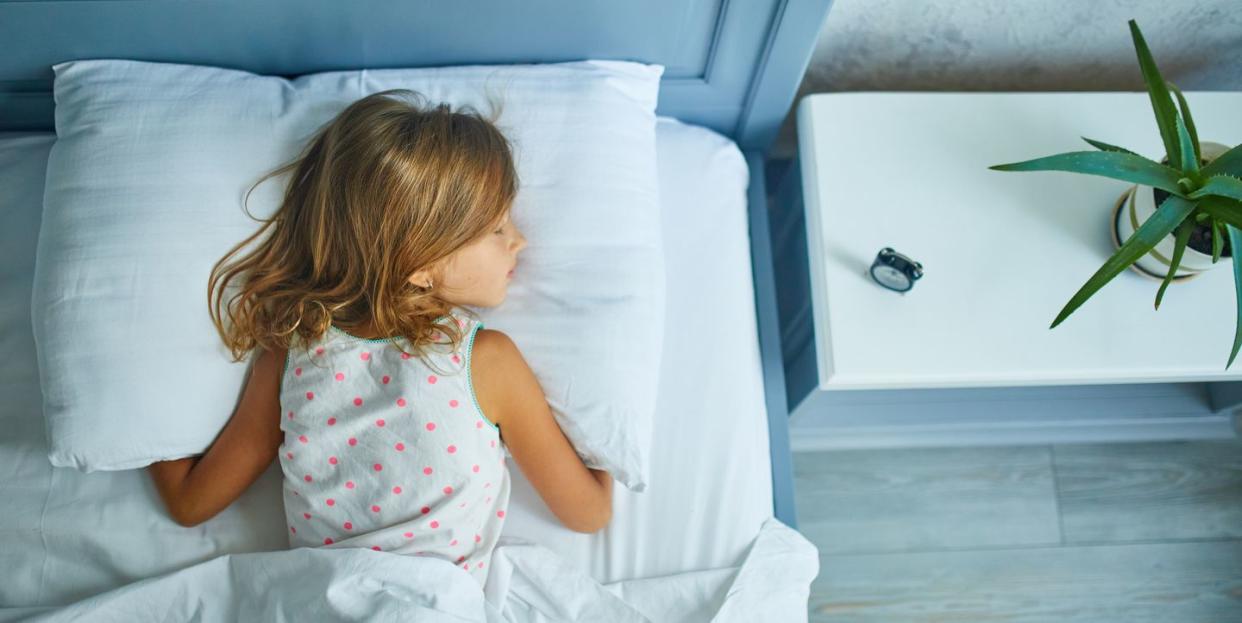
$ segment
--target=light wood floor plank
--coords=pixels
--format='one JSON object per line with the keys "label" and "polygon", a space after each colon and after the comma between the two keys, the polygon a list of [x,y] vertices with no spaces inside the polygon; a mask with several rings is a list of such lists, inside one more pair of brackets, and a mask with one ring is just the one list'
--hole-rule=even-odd
{"label": "light wood floor plank", "polygon": [[991,621],[1017,623],[1051,622],[1062,623],[1224,623],[1242,621],[1242,541],[1055,547],[916,553],[821,556],[821,573],[811,587],[810,621],[824,623]]}
{"label": "light wood floor plank", "polygon": [[1196,441],[1123,444],[1056,445],[1053,450],[1065,542],[1070,543],[1092,543],[1191,539],[1242,538],[1242,441]]}
{"label": "light wood floor plank", "polygon": [[1056,544],[1060,539],[1049,448],[1045,446],[1022,447],[928,448],[810,452],[794,454],[799,529],[826,554],[1019,545]]}

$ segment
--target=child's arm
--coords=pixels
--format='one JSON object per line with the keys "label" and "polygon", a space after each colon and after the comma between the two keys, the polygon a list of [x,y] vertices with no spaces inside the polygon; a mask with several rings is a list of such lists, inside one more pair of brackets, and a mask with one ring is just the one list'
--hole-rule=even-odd
{"label": "child's arm", "polygon": [[611,478],[608,472],[588,469],[578,456],[554,419],[538,381],[513,342],[502,332],[481,329],[476,336],[471,357],[471,373],[477,397],[484,412],[500,429],[503,440],[524,474],[551,510],[567,528],[581,532],[595,532],[606,526],[611,517]]}
{"label": "child's arm", "polygon": [[154,463],[147,468],[173,519],[182,526],[193,526],[210,519],[238,498],[274,460],[284,436],[280,428],[279,388],[286,351],[264,351],[253,366],[239,404],[231,418],[204,455]]}

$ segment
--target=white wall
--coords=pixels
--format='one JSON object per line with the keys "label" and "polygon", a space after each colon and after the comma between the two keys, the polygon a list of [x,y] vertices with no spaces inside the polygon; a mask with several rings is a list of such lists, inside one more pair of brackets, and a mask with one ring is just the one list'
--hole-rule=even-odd
{"label": "white wall", "polygon": [[[834,91],[1089,91],[1096,90],[1135,91],[1144,90],[1126,20],[1136,18],[1165,78],[1185,90],[1242,90],[1242,0],[834,0],[799,94]],[[790,156],[794,148],[792,125],[788,120],[775,154]]]}

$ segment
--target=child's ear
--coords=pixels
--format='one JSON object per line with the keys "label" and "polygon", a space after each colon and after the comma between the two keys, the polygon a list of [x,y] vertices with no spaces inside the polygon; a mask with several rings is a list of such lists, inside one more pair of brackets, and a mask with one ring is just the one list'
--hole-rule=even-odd
{"label": "child's ear", "polygon": [[431,288],[433,284],[433,278],[430,270],[423,269],[415,272],[408,278],[408,282],[416,287],[425,288]]}

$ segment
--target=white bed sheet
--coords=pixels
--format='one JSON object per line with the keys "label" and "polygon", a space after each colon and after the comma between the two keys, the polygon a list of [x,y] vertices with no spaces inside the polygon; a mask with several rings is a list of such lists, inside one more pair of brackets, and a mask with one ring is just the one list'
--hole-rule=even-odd
{"label": "white bed sheet", "polygon": [[[598,534],[581,535],[561,527],[518,472],[505,534],[541,543],[603,583],[738,566],[766,519],[772,516],[769,451],[754,311],[746,216],[747,168],[734,143],[701,128],[662,119],[657,129],[668,285],[666,335],[652,450],[652,479],[647,492],[636,494],[617,488],[612,525]],[[83,473],[49,466],[29,311],[29,296],[46,158],[52,135],[0,136],[0,327],[0,501],[0,566],[8,577],[0,585],[0,607],[63,605],[139,580],[233,553],[287,549],[288,545],[280,502],[278,465],[270,469],[234,505],[203,525],[185,529],[169,520],[145,471]]]}

